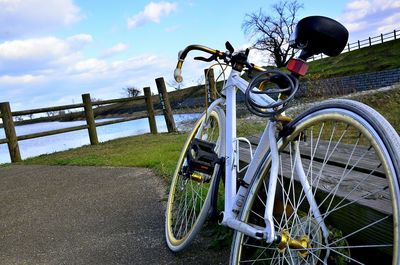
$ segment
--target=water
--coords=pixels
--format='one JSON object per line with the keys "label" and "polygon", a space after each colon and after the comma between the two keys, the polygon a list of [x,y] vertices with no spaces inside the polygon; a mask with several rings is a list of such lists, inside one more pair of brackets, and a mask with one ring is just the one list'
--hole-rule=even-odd
{"label": "water", "polygon": [[[22,159],[43,154],[51,153],[90,144],[87,129],[82,130],[43,137],[27,140],[19,141],[19,146]],[[105,126],[97,127],[97,133],[99,141],[102,142],[118,138],[135,135],[145,134],[150,132],[150,130],[147,118],[135,120]],[[24,125],[14,127],[18,136],[23,135],[40,132],[64,128],[75,126],[84,125],[86,121],[75,121],[71,122],[48,122]],[[187,122],[191,120],[195,120],[199,118],[201,114],[176,114],[174,118],[178,130],[188,130]],[[7,144],[0,144],[0,163],[8,163],[10,160]],[[165,123],[164,116],[156,116],[156,120],[158,132],[167,132],[167,128]],[[4,130],[0,127],[0,139],[5,138]],[[95,122],[107,121],[112,119],[100,119]]]}

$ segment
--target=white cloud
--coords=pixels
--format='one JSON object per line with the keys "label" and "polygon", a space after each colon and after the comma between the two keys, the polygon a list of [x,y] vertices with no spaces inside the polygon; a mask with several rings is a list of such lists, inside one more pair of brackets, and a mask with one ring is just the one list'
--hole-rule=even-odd
{"label": "white cloud", "polygon": [[0,0],[0,38],[7,39],[17,38],[23,36],[32,36],[38,33],[47,32],[59,26],[67,26],[77,22],[83,18],[80,8],[74,4],[72,0],[53,0],[49,1],[37,0]]}
{"label": "white cloud", "polygon": [[362,21],[358,23],[346,23],[346,27],[349,32],[357,32],[362,30],[368,28],[368,24]]}
{"label": "white cloud", "polygon": [[67,39],[69,42],[78,43],[86,43],[84,44],[91,43],[93,41],[93,37],[91,35],[87,34],[79,34],[72,36]]}
{"label": "white cloud", "polygon": [[99,74],[104,73],[107,69],[107,63],[104,61],[94,58],[91,58],[80,61],[77,62],[66,70],[68,73],[77,74],[88,74],[95,73]]}
{"label": "white cloud", "polygon": [[35,76],[28,74],[24,75],[18,76],[10,76],[8,75],[0,76],[0,83],[7,84],[21,84],[34,83],[39,82],[44,80],[44,77],[42,76]]}
{"label": "white cloud", "polygon": [[[60,104],[71,104],[72,99],[76,102],[80,102],[80,95],[84,93],[91,93],[93,97],[107,99],[121,97],[122,88],[131,85],[139,87],[151,86],[155,90],[154,78],[165,76],[167,81],[171,76],[175,65],[175,60],[165,57],[152,54],[143,55],[120,60],[111,61],[98,58],[85,57],[77,47],[83,48],[82,43],[89,43],[93,40],[90,35],[81,34],[64,39],[54,37],[34,38],[22,40],[8,41],[0,44],[0,101],[10,101],[14,110],[50,106]],[[115,45],[113,50],[117,52],[125,49],[125,45]]]}
{"label": "white cloud", "polygon": [[80,50],[85,47],[85,45],[91,42],[92,38],[89,34],[81,34],[70,37],[65,40],[50,36],[49,37],[35,38],[20,40],[7,41],[0,44],[0,75],[31,74],[41,74],[54,71],[64,67],[74,61],[81,59]]}
{"label": "white cloud", "polygon": [[127,44],[123,43],[119,43],[104,51],[100,56],[101,57],[106,58],[104,57],[109,57],[123,52],[127,50],[130,47]]}
{"label": "white cloud", "polygon": [[358,39],[364,39],[370,36],[377,35],[381,33],[385,33],[399,27],[400,23],[399,12],[400,14],[400,0],[350,0],[347,4],[345,9],[340,19],[348,29],[350,32],[350,41],[354,41]]}
{"label": "white cloud", "polygon": [[176,3],[166,2],[162,2],[158,3],[150,2],[149,4],[145,6],[144,10],[137,14],[129,18],[127,22],[128,28],[133,28],[144,25],[145,23],[150,22],[159,23],[161,18],[167,16],[178,8]]}
{"label": "white cloud", "polygon": [[350,2],[346,5],[347,9],[352,10],[364,10],[368,9],[371,5],[369,1],[367,0],[355,0],[357,1],[352,1]]}
{"label": "white cloud", "polygon": [[394,30],[395,29],[399,29],[400,27],[400,13],[398,13],[388,17],[383,21],[382,25],[379,26],[378,31],[384,33],[390,32]]}

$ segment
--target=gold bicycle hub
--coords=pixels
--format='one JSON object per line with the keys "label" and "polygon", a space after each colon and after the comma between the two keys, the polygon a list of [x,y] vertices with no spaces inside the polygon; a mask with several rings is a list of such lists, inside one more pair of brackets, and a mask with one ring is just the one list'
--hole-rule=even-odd
{"label": "gold bicycle hub", "polygon": [[295,239],[291,238],[289,232],[284,230],[281,234],[281,240],[279,244],[278,245],[278,251],[282,253],[283,252],[285,251],[287,247],[298,250],[298,254],[302,257],[305,258],[308,254],[307,250],[310,246],[310,240],[308,236],[304,235],[299,238],[301,239]]}
{"label": "gold bicycle hub", "polygon": [[204,179],[203,175],[196,173],[192,173],[190,176],[190,178],[194,181],[198,182],[199,183],[203,183],[205,179]]}

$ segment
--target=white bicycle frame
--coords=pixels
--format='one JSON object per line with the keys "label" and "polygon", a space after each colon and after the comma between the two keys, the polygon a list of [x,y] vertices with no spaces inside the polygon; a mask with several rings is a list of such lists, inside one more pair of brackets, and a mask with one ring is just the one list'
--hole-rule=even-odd
{"label": "white bicycle frame", "polygon": [[[248,82],[241,78],[239,71],[232,70],[221,93],[226,97],[226,99],[220,98],[214,101],[207,110],[208,115],[218,105],[226,103],[226,128],[225,143],[226,147],[225,160],[225,200],[222,224],[254,238],[266,240],[269,244],[276,240],[277,236],[274,229],[273,216],[273,210],[279,166],[279,157],[276,136],[276,122],[270,120],[262,135],[259,143],[248,166],[244,177],[237,193],[237,172],[239,167],[238,162],[239,151],[237,147],[236,126],[236,92],[239,88],[244,94],[248,86]],[[238,217],[248,192],[249,185],[257,174],[258,165],[270,149],[271,165],[268,187],[268,195],[266,201],[266,207],[264,215],[265,227],[255,227],[240,221]],[[302,165],[298,145],[295,151],[295,166],[296,172],[311,208],[314,217],[321,226],[324,237],[327,238],[329,233],[327,228],[324,223],[305,173]],[[254,94],[251,98],[261,105],[268,105],[276,101],[265,94]]]}

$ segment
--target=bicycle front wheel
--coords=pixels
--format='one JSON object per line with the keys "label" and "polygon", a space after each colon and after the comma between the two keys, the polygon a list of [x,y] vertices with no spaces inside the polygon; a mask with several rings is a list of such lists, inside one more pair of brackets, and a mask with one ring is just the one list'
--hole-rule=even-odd
{"label": "bicycle front wheel", "polygon": [[[273,215],[277,241],[271,244],[248,237],[238,232],[235,233],[231,252],[231,264],[399,264],[399,226],[399,184],[400,140],[398,134],[382,116],[369,107],[357,102],[346,100],[331,100],[314,107],[302,114],[289,124],[289,134],[278,141],[280,166]],[[250,224],[265,227],[264,216],[271,159],[269,153],[261,163],[251,186],[240,217],[241,220]]]}
{"label": "bicycle front wheel", "polygon": [[166,213],[166,218],[165,227],[167,244],[171,250],[176,252],[182,250],[188,246],[200,229],[206,219],[211,202],[211,193],[213,187],[216,183],[216,175],[220,166],[216,164],[214,169],[207,173],[188,171],[189,164],[188,159],[188,152],[198,152],[193,149],[192,143],[197,139],[214,145],[213,150],[218,157],[225,153],[225,143],[223,139],[225,132],[225,115],[222,109],[217,107],[212,111],[208,117],[204,114],[197,122],[193,130],[189,136],[185,144],[180,157],[171,183]]}

